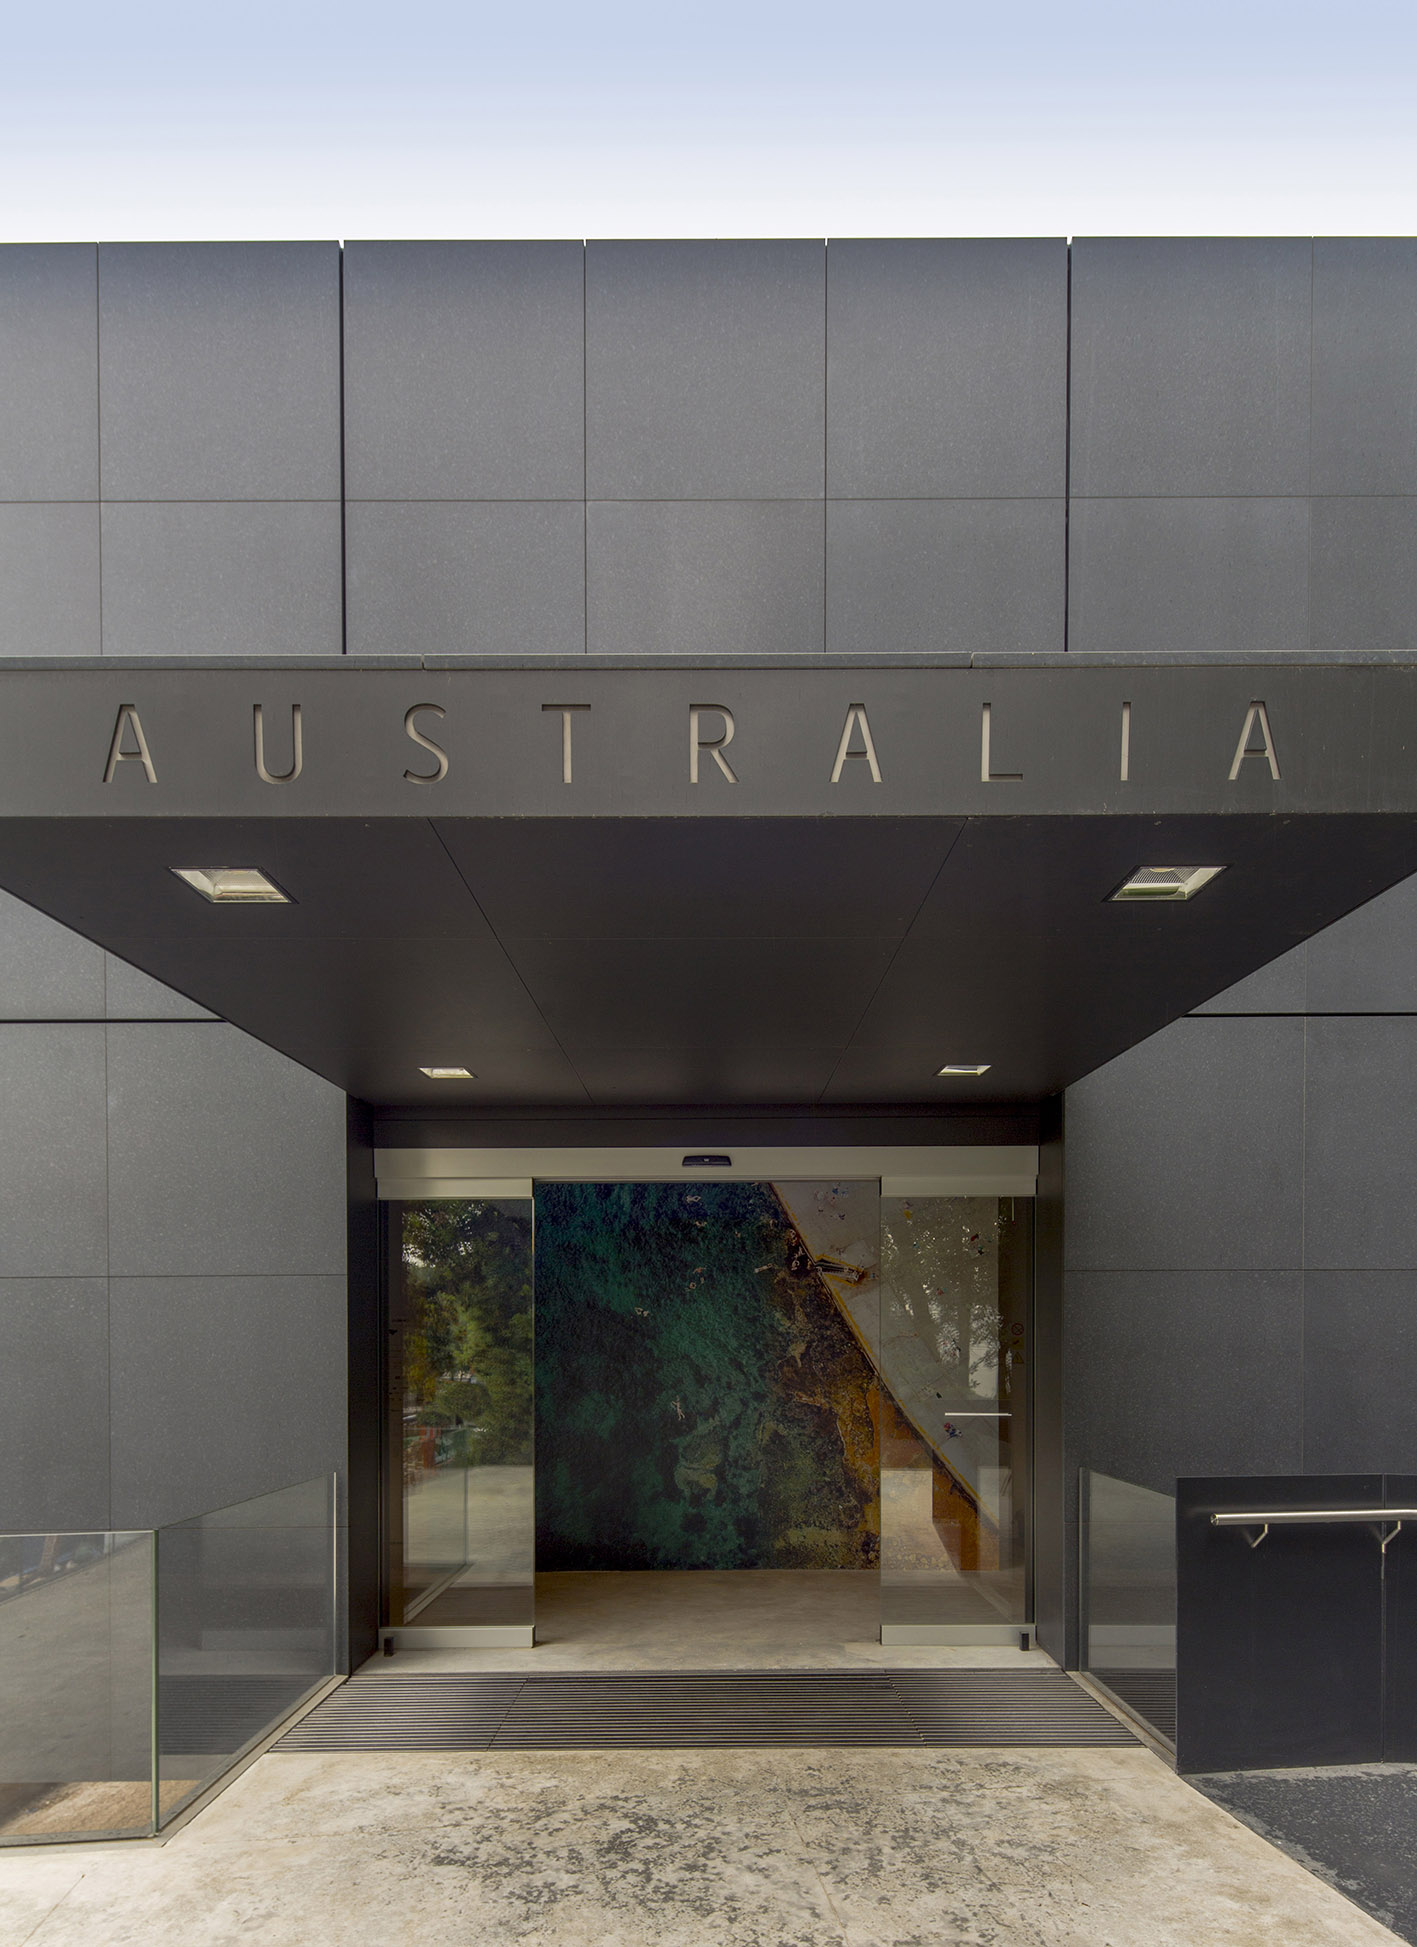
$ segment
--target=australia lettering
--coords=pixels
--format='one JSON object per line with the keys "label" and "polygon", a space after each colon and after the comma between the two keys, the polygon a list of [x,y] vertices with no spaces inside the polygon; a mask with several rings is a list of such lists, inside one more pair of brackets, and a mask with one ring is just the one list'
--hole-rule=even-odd
{"label": "australia lettering", "polygon": [[[690,786],[737,786],[741,775],[728,755],[740,728],[734,710],[723,703],[690,704],[687,711],[687,775]],[[275,788],[295,785],[305,773],[303,705],[291,704],[268,727],[263,703],[252,704],[252,766],[258,782]],[[848,704],[833,753],[823,750],[823,777],[833,788],[851,782],[880,786],[888,776],[889,754],[878,745],[865,702]],[[104,758],[102,781],[106,787],[120,783],[128,767],[135,767],[149,785],[158,785],[162,750],[154,750],[136,702],[119,704]],[[1264,769],[1275,784],[1282,776],[1276,739],[1266,701],[1252,698],[1243,714],[1226,778],[1231,785]],[[439,786],[454,768],[448,748],[420,725],[419,718],[446,720],[447,708],[435,702],[416,702],[403,711],[404,736],[433,762],[404,768],[402,780],[415,788]],[[979,708],[979,782],[989,786],[1022,784],[1025,772],[1005,765],[999,754],[1006,728],[996,724],[993,703],[985,700]],[[558,720],[559,739],[546,741],[559,760],[561,784],[572,787],[577,779],[574,721],[593,712],[588,702],[541,703],[541,714]],[[1133,781],[1133,703],[1121,703],[1117,776],[1123,784]]]}

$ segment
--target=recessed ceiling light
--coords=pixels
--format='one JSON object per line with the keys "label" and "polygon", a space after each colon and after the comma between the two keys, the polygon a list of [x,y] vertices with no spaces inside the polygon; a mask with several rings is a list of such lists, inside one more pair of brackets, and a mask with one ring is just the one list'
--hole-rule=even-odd
{"label": "recessed ceiling light", "polygon": [[1178,866],[1146,866],[1137,868],[1110,897],[1119,901],[1186,901],[1226,869],[1224,865],[1182,865]]}
{"label": "recessed ceiling light", "polygon": [[256,868],[229,868],[171,868],[174,874],[211,903],[292,903],[289,896],[267,874]]}
{"label": "recessed ceiling light", "polygon": [[988,1073],[992,1064],[984,1063],[975,1064],[947,1063],[936,1072],[939,1077],[959,1076],[976,1077]]}
{"label": "recessed ceiling light", "polygon": [[419,1071],[430,1079],[445,1080],[464,1079],[471,1080],[476,1078],[473,1072],[462,1066],[422,1066]]}

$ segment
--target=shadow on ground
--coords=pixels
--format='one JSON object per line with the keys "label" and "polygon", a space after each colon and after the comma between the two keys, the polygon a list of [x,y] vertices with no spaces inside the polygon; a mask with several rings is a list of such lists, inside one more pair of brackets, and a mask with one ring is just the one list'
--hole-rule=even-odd
{"label": "shadow on ground", "polygon": [[1192,1775],[1187,1781],[1409,1942],[1417,1942],[1417,1765],[1377,1765]]}

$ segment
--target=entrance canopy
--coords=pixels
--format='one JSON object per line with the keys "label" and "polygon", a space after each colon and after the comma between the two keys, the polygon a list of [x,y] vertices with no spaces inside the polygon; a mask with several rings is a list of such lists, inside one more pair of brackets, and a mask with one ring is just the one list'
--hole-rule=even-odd
{"label": "entrance canopy", "polygon": [[[0,691],[0,885],[348,1090],[374,1103],[460,1105],[965,1103],[1031,1100],[1058,1090],[1417,869],[1417,666],[1393,664],[1131,664],[1058,657],[1008,664],[605,665],[435,666],[417,661],[9,668]],[[1139,869],[1224,867],[1187,900],[1115,899]],[[259,871],[284,901],[211,901],[176,872]]]}

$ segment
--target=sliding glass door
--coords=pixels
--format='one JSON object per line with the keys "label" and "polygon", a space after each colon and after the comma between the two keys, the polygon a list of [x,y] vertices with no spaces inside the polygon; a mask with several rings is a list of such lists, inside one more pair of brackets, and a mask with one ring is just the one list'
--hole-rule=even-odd
{"label": "sliding glass door", "polygon": [[1032,1201],[1024,1198],[891,1196],[882,1198],[881,1304],[878,1367],[881,1377],[882,1641],[899,1643],[959,1640],[970,1630],[1022,1625],[1030,1619],[1027,1573],[1030,1496],[1030,1405],[1032,1282]]}
{"label": "sliding glass door", "polygon": [[534,1617],[533,1205],[531,1198],[441,1199],[390,1204],[389,1430],[390,1621],[399,1626],[497,1628],[529,1635]]}

